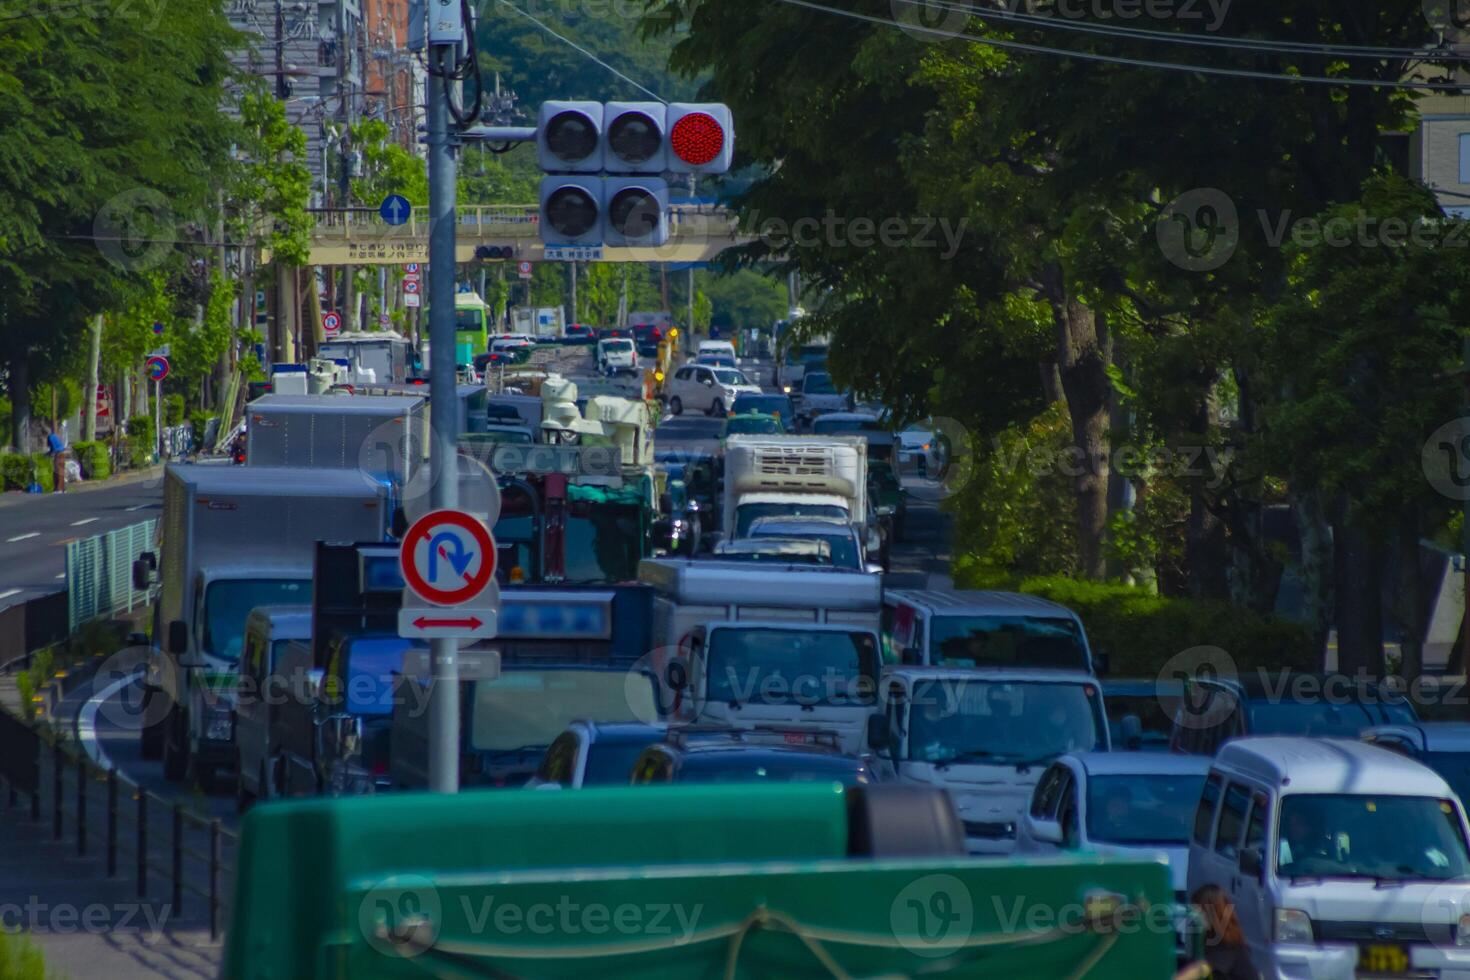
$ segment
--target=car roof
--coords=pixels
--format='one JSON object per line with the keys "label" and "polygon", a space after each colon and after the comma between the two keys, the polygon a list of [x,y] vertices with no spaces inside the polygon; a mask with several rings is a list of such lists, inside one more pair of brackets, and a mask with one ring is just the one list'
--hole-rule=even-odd
{"label": "car roof", "polygon": [[1407,735],[1427,752],[1470,752],[1470,722],[1438,721],[1413,724],[1395,724],[1374,726],[1364,731],[1362,735]]}
{"label": "car roof", "polygon": [[586,731],[589,742],[609,744],[646,743],[661,741],[667,736],[668,727],[665,723],[604,722],[588,720],[573,723]]}
{"label": "car roof", "polygon": [[1453,795],[1447,783],[1429,768],[1402,755],[1359,740],[1280,736],[1244,736],[1224,743],[1214,761],[1217,769],[1249,775],[1267,784],[1280,787],[1282,793],[1356,793],[1386,795],[1448,797]]}
{"label": "car roof", "polygon": [[1278,670],[1263,669],[1248,671],[1236,676],[1192,679],[1191,683],[1229,687],[1237,691],[1247,700],[1289,701],[1294,698],[1293,685],[1295,678],[1309,678],[1316,685],[1313,692],[1350,702],[1367,698],[1374,702],[1385,701],[1395,704],[1408,703],[1403,694],[1375,679],[1282,668]]}
{"label": "car roof", "polygon": [[1091,674],[1077,670],[988,667],[982,668],[962,667],[897,665],[884,665],[883,678],[904,677],[914,681],[940,680],[973,681],[992,683],[1024,683],[1037,682],[1098,685],[1098,678]]}
{"label": "car roof", "polygon": [[902,589],[885,591],[885,598],[903,602],[935,612],[981,615],[1038,615],[1075,618],[1073,611],[1058,603],[1030,594],[992,590],[921,590]]}
{"label": "car roof", "polygon": [[1089,775],[1195,775],[1204,776],[1210,769],[1213,759],[1207,756],[1178,753],[1148,752],[1094,752],[1076,753],[1063,757],[1076,760]]}
{"label": "car roof", "polygon": [[742,392],[736,396],[736,404],[743,400],[773,400],[790,401],[790,395],[783,392]]}
{"label": "car roof", "polygon": [[781,554],[830,555],[831,544],[827,541],[808,538],[768,535],[755,540],[749,538],[720,542],[716,548],[716,553],[721,555],[758,553],[765,554]]}
{"label": "car roof", "polygon": [[1166,694],[1177,697],[1182,694],[1183,682],[1177,679],[1155,678],[1102,678],[1100,681],[1104,696],[1140,696],[1145,697]]}
{"label": "car roof", "polygon": [[833,422],[878,422],[879,418],[871,413],[859,412],[834,412],[823,414],[817,421],[822,423]]}

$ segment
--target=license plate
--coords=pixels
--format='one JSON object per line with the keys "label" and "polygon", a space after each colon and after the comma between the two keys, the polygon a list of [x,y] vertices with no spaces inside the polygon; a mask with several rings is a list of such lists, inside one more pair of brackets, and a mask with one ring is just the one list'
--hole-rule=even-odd
{"label": "license plate", "polygon": [[1409,971],[1410,959],[1407,949],[1401,945],[1389,944],[1368,944],[1360,947],[1358,965],[1359,975],[1400,975]]}

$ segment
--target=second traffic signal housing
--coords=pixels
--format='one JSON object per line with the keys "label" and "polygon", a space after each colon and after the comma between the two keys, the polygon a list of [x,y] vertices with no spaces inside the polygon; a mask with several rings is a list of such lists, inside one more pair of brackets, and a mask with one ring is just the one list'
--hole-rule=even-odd
{"label": "second traffic signal housing", "polygon": [[734,141],[733,121],[728,107],[720,103],[596,102],[567,100],[543,102],[538,113],[537,140],[538,164],[547,173],[686,174],[721,174],[727,172],[732,161]]}
{"label": "second traffic signal housing", "polygon": [[540,187],[540,236],[543,243],[557,245],[660,246],[668,240],[668,189],[665,180],[648,177],[613,177],[605,179],[594,175],[543,176]]}

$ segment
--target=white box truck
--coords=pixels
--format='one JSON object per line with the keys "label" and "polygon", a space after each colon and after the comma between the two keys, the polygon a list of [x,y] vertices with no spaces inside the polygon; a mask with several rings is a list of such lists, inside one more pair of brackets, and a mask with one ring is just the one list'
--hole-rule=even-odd
{"label": "white box truck", "polygon": [[343,394],[301,395],[267,394],[247,405],[247,467],[299,467],[315,469],[361,469],[401,487],[425,459],[429,437],[427,399],[417,396],[376,395],[372,397]]}
{"label": "white box truck", "polygon": [[824,516],[845,518],[861,531],[867,531],[867,441],[857,436],[829,436],[733,435],[726,440],[723,509],[724,541],[745,538],[754,519],[769,516]]}
{"label": "white box truck", "polygon": [[154,617],[154,645],[144,683],[145,703],[142,748],[145,758],[163,756],[166,777],[196,779],[208,787],[216,769],[233,767],[235,759],[233,701],[237,669],[249,613],[256,607],[305,604],[311,600],[315,542],[385,541],[390,519],[387,488],[357,469],[314,469],[187,464],[170,466],[165,470],[163,510],[155,550],[143,554],[133,566],[134,584],[142,589],[157,579],[160,589]]}
{"label": "white box truck", "polygon": [[545,341],[556,341],[563,337],[565,330],[565,319],[562,307],[515,307],[510,310],[511,333],[529,335]]}

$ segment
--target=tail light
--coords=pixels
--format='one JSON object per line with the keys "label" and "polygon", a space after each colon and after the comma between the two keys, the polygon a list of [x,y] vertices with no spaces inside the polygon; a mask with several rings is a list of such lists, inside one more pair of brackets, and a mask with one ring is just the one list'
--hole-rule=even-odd
{"label": "tail light", "polygon": [[379,760],[372,763],[371,772],[373,776],[382,776],[388,774],[388,765],[386,761]]}

